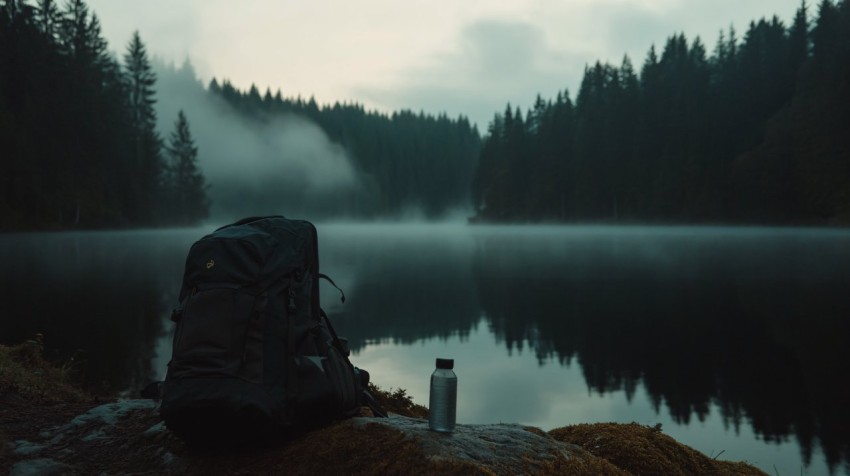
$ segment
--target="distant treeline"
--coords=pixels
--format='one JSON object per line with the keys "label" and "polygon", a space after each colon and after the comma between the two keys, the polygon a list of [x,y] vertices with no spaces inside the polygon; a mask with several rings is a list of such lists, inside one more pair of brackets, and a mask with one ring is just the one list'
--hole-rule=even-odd
{"label": "distant treeline", "polygon": [[794,224],[850,224],[850,2],[821,0],[813,22],[804,1],[788,28],[777,17],[751,22],[741,42],[733,28],[721,33],[710,57],[699,38],[689,42],[682,33],[669,37],[659,57],[653,45],[638,75],[627,56],[619,67],[599,63],[587,68],[574,104],[566,90],[547,102],[538,97],[534,107],[525,114],[509,106],[489,124],[472,190],[479,220],[492,221],[732,222]]}
{"label": "distant treeline", "polygon": [[[320,126],[331,141],[345,149],[357,172],[359,189],[327,197],[323,209],[360,217],[396,215],[414,207],[433,217],[473,199],[478,219],[492,221],[595,221],[792,223],[797,224],[850,223],[850,1],[821,0],[812,22],[804,2],[789,28],[776,18],[753,22],[740,42],[734,30],[722,33],[710,57],[699,39],[689,42],[682,33],[669,38],[659,57],[653,46],[639,74],[626,57],[620,67],[600,64],[588,67],[574,104],[566,90],[549,102],[539,98],[527,114],[509,106],[495,117],[483,142],[476,128],[463,116],[456,119],[404,111],[384,115],[354,103],[326,105],[256,89],[240,91],[227,81],[211,81],[207,93],[225,101],[249,121],[268,121],[289,115],[307,118]],[[192,224],[208,215],[210,204],[187,117],[180,113],[168,142],[156,131],[156,78],[138,33],[130,40],[121,63],[108,53],[98,19],[81,0],[70,0],[60,8],[55,0],[0,0],[0,229],[89,228]]]}
{"label": "distant treeline", "polygon": [[360,217],[393,215],[415,208],[433,217],[459,206],[468,206],[470,202],[470,187],[482,141],[477,129],[464,115],[452,120],[444,114],[436,116],[404,110],[390,114],[369,111],[359,104],[318,105],[314,99],[284,98],[279,90],[274,94],[268,88],[263,95],[254,84],[246,91],[240,91],[229,82],[212,79],[208,88],[211,93],[219,96],[247,118],[264,121],[291,114],[306,117],[321,127],[331,141],[342,146],[351,158],[369,194],[369,199],[361,202],[361,207],[348,211]]}
{"label": "distant treeline", "polygon": [[108,53],[99,21],[82,0],[70,0],[61,9],[54,0],[39,0],[33,5],[21,0],[0,0],[0,218],[0,229],[55,229],[142,226],[194,223],[206,216],[208,208],[204,180],[196,165],[197,153],[185,115],[179,115],[167,146],[155,130],[155,80],[144,45],[136,32],[129,42],[121,64]]}

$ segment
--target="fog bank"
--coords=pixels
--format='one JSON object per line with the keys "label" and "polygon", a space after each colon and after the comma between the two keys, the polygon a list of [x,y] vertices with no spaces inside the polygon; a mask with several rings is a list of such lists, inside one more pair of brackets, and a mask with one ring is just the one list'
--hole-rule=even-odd
{"label": "fog bank", "polygon": [[177,69],[154,59],[153,64],[157,74],[157,98],[158,130],[167,144],[179,110],[184,110],[199,152],[199,165],[211,187],[209,193],[212,202],[211,219],[219,221],[248,215],[277,214],[296,216],[337,216],[350,214],[364,198],[354,166],[343,148],[329,140],[320,127],[305,118],[293,115],[273,118],[247,118],[220,98],[209,93],[199,80],[188,61]]}

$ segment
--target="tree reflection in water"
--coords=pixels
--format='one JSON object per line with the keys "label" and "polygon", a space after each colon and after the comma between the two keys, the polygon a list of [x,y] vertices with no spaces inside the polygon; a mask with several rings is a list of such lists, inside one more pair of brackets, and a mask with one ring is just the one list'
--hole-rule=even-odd
{"label": "tree reflection in water", "polygon": [[850,270],[850,251],[845,244],[816,243],[807,240],[760,243],[753,239],[726,240],[717,244],[709,239],[676,241],[652,240],[624,243],[616,238],[571,244],[525,243],[522,251],[497,239],[481,241],[475,256],[474,271],[481,308],[508,348],[530,342],[541,361],[553,356],[563,362],[576,358],[590,387],[601,394],[624,389],[630,398],[639,383],[643,383],[659,411],[663,401],[675,421],[686,424],[694,417],[704,421],[713,402],[721,408],[723,420],[737,428],[746,421],[767,441],[781,441],[792,435],[799,441],[805,462],[809,463],[814,446],[819,443],[831,468],[850,461],[850,416],[843,381],[850,372]]}

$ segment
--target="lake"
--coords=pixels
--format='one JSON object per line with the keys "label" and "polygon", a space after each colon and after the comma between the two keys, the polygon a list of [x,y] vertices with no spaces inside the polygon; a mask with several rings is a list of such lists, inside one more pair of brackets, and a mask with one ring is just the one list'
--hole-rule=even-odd
{"label": "lake", "polygon": [[[517,422],[549,429],[575,423],[613,421],[663,425],[664,432],[708,455],[751,462],[770,474],[850,474],[850,402],[846,390],[850,367],[850,232],[841,230],[693,227],[537,226],[468,226],[460,224],[318,224],[321,268],[343,288],[348,299],[343,305],[335,288],[322,284],[322,301],[339,333],[349,338],[355,365],[367,369],[380,387],[405,388],[416,402],[427,404],[429,377],[436,357],[454,358],[459,381],[458,418],[459,423]],[[72,358],[89,387],[131,395],[146,383],[163,377],[170,353],[172,325],[168,318],[177,298],[186,251],[207,229],[0,235],[0,343],[16,343],[43,332],[48,358],[65,361]]]}

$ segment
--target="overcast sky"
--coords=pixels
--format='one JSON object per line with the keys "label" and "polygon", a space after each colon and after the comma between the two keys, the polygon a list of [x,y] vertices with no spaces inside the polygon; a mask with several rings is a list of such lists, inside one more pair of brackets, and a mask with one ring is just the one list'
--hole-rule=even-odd
{"label": "overcast sky", "polygon": [[90,7],[101,19],[104,34],[115,52],[122,53],[133,31],[138,29],[151,54],[178,64],[189,58],[205,83],[212,77],[227,78],[239,87],[280,88],[285,96],[315,96],[318,102],[355,101],[375,109],[390,111],[403,108],[468,116],[483,129],[496,111],[502,111],[507,101],[527,109],[537,92],[548,98],[568,87],[573,98],[585,64],[600,60],[618,63],[627,52],[639,69],[651,44],[662,46],[666,37],[675,32],[685,32],[689,39],[699,34],[711,52],[719,30],[733,24],[742,36],[750,20],[777,14],[787,25],[801,0],[563,0],[559,1],[503,0],[240,0],[88,0]]}

